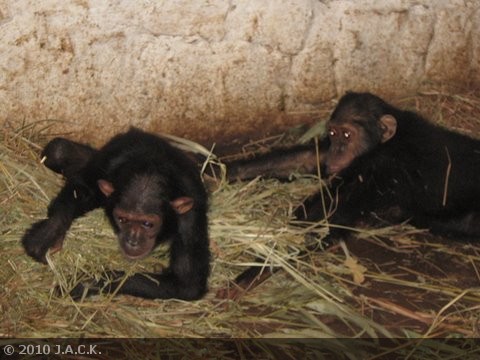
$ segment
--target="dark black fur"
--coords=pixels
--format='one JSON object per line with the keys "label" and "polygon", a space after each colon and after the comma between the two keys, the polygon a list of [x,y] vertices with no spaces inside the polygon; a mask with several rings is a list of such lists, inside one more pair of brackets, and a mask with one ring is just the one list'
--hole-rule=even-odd
{"label": "dark black fur", "polygon": [[[55,139],[47,145],[42,155],[47,156],[46,165],[53,170],[65,174],[66,182],[59,194],[48,207],[48,218],[35,223],[24,235],[22,243],[27,253],[38,261],[45,262],[46,252],[53,247],[60,248],[64,238],[74,219],[97,207],[103,207],[116,234],[119,230],[112,216],[112,209],[121,201],[138,206],[139,210],[158,213],[163,219],[163,226],[156,239],[156,244],[170,240],[170,267],[159,274],[136,274],[130,277],[117,289],[123,273],[119,271],[111,271],[109,277],[114,280],[108,284],[103,281],[88,281],[78,284],[71,294],[78,299],[86,289],[88,295],[98,293],[100,290],[149,298],[178,298],[187,300],[198,299],[206,293],[210,258],[207,223],[207,196],[197,168],[183,153],[155,135],[149,134],[136,129],[132,129],[126,133],[115,136],[102,148],[98,151],[86,145],[75,143],[65,139]],[[174,212],[169,202],[181,196],[191,197],[194,202],[193,209],[181,215]],[[115,190],[111,196],[107,197],[100,191],[97,182],[101,178],[113,183]]]}
{"label": "dark black fur", "polygon": [[[378,97],[368,93],[348,93],[339,102],[329,122],[336,122],[345,117],[355,115],[355,118],[363,120],[363,125],[368,136],[368,151],[354,160],[331,184],[330,190],[333,195],[338,194],[338,202],[336,210],[329,220],[331,224],[351,226],[373,213],[381,217],[395,207],[394,221],[410,220],[411,224],[421,228],[428,228],[433,233],[453,237],[478,238],[480,233],[480,141],[448,130],[430,123],[414,112],[400,110],[388,104]],[[314,222],[325,217],[319,198],[319,193],[304,204],[304,208],[297,211],[298,218]],[[397,121],[397,129],[394,137],[384,143],[379,143],[379,118],[386,114],[392,115]],[[331,234],[341,235],[345,230],[331,229]]]}

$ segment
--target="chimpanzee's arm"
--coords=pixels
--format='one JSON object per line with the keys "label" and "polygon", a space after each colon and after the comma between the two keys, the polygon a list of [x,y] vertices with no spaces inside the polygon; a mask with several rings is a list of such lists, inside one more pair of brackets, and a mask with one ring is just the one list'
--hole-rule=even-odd
{"label": "chimpanzee's arm", "polygon": [[55,252],[61,249],[67,231],[70,227],[74,219],[99,206],[101,199],[98,194],[95,180],[91,185],[87,184],[87,165],[91,159],[98,151],[88,145],[78,143],[62,138],[55,138],[46,145],[41,154],[45,166],[52,170],[65,176],[67,180],[64,186],[55,199],[49,204],[47,218],[33,224],[26,232],[21,241],[28,255],[41,262],[46,262],[45,256],[48,250]]}
{"label": "chimpanzee's arm", "polygon": [[361,180],[356,179],[345,184],[336,184],[331,187],[330,194],[318,192],[305,201],[295,212],[297,220],[309,222],[314,222],[327,219],[329,226],[329,235],[321,241],[326,243],[328,247],[340,239],[348,237],[352,232],[348,228],[354,226],[358,221],[367,216],[375,209],[376,203],[373,199],[375,198],[377,189],[373,180]]}
{"label": "chimpanzee's arm", "polygon": [[70,227],[74,219],[99,206],[101,199],[95,192],[95,189],[85,186],[77,186],[68,181],[56,198],[52,200],[48,208],[48,218],[33,224],[25,233],[21,241],[28,255],[40,262],[46,262],[45,255],[50,248],[53,253],[61,249],[67,231]]}
{"label": "chimpanzee's arm", "polygon": [[70,295],[74,300],[80,300],[85,292],[85,296],[90,296],[102,293],[106,294],[110,293],[125,294],[150,299],[168,299],[173,298],[185,300],[195,300],[201,298],[205,293],[207,288],[206,283],[206,278],[197,280],[200,282],[193,282],[188,278],[186,282],[168,270],[160,274],[150,273],[137,273],[123,280],[125,273],[121,271],[110,271],[105,274],[107,280],[96,280],[92,279],[84,281],[78,284],[71,290]]}
{"label": "chimpanzee's arm", "polygon": [[227,176],[230,181],[241,180],[249,180],[259,176],[284,180],[288,180],[293,173],[312,174],[316,174],[318,164],[322,162],[322,154],[325,147],[324,142],[319,145],[324,147],[320,151],[320,158],[317,158],[316,148],[314,144],[306,145],[298,145],[283,149],[276,149],[265,154],[258,155],[252,159],[245,159],[233,161],[227,164]]}

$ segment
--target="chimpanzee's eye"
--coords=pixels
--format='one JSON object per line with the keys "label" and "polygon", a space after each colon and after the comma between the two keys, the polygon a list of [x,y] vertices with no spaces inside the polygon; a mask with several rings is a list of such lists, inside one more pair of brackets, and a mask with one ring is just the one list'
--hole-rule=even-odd
{"label": "chimpanzee's eye", "polygon": [[127,222],[127,219],[124,217],[118,217],[117,219],[119,223],[123,224]]}
{"label": "chimpanzee's eye", "polygon": [[328,133],[330,137],[331,135],[332,137],[336,135],[336,133],[334,129],[329,129]]}
{"label": "chimpanzee's eye", "polygon": [[347,131],[344,131],[343,134],[344,138],[349,139],[351,136],[351,132]]}
{"label": "chimpanzee's eye", "polygon": [[142,224],[142,225],[144,228],[148,228],[148,229],[153,227],[153,223],[146,221],[145,220]]}

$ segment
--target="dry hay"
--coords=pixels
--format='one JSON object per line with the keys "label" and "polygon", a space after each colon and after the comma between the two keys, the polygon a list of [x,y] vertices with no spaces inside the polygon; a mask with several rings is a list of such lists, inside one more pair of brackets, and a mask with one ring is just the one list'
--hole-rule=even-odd
{"label": "dry hay", "polygon": [[[55,283],[68,290],[85,275],[100,276],[106,269],[124,269],[128,272],[159,270],[159,264],[166,264],[165,248],[159,248],[148,259],[137,262],[127,262],[121,256],[109,225],[101,211],[97,210],[76,221],[67,235],[63,251],[48,258],[48,267],[38,264],[24,254],[19,241],[26,228],[33,222],[45,216],[47,205],[62,184],[61,178],[39,164],[38,151],[53,136],[49,131],[49,120],[22,127],[5,126],[0,134],[0,250],[2,262],[0,269],[0,337],[167,337],[280,338],[395,337],[421,338],[456,337],[480,337],[480,244],[441,240],[406,225],[358,231],[358,238],[326,252],[315,253],[299,259],[294,256],[303,249],[305,232],[316,231],[321,238],[326,232],[323,222],[302,229],[288,224],[292,211],[306,195],[320,187],[318,178],[301,176],[291,183],[257,179],[250,182],[231,184],[219,181],[211,196],[210,229],[213,258],[209,293],[200,301],[159,300],[153,301],[126,296],[97,296],[74,303],[67,295],[58,298],[52,294]],[[473,93],[451,94],[430,90],[415,97],[400,100],[396,104],[419,111],[431,119],[476,136],[480,127],[480,97]],[[260,256],[266,266],[279,266],[283,268],[266,282],[236,301],[217,299],[215,293]],[[448,348],[447,355],[455,357],[456,348]]]}

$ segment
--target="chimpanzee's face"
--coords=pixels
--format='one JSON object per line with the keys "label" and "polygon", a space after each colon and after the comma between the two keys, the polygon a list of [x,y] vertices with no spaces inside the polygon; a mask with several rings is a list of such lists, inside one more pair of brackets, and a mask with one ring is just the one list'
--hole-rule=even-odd
{"label": "chimpanzee's face", "polygon": [[326,156],[326,166],[327,174],[332,174],[339,173],[348,167],[354,159],[363,154],[369,149],[369,141],[365,132],[362,127],[352,122],[345,122],[337,123],[331,120],[328,127],[328,134],[330,141],[330,146]]}
{"label": "chimpanzee's face", "polygon": [[348,168],[355,159],[371,151],[379,146],[379,145],[388,141],[395,135],[397,127],[397,122],[393,115],[383,113],[382,107],[377,103],[376,99],[363,99],[366,101],[358,101],[357,97],[350,94],[342,98],[333,113],[328,124],[328,133],[330,144],[326,157],[326,168],[327,174],[334,174],[339,173]]}
{"label": "chimpanzee's face", "polygon": [[130,211],[118,207],[113,209],[113,217],[116,224],[118,238],[120,247],[124,255],[129,259],[139,259],[148,255],[156,245],[158,236],[161,231],[163,221],[162,216],[155,214],[150,214],[138,213]]}
{"label": "chimpanzee's face", "polygon": [[192,208],[194,203],[192,198],[184,196],[168,201],[162,198],[166,195],[165,185],[160,176],[138,175],[132,179],[124,186],[118,189],[109,181],[102,179],[98,180],[98,185],[103,194],[111,200],[113,210],[107,212],[118,238],[120,247],[124,255],[129,259],[138,259],[143,258],[149,254],[161,240],[163,226],[167,223],[171,225],[177,223],[178,217],[188,213]]}

